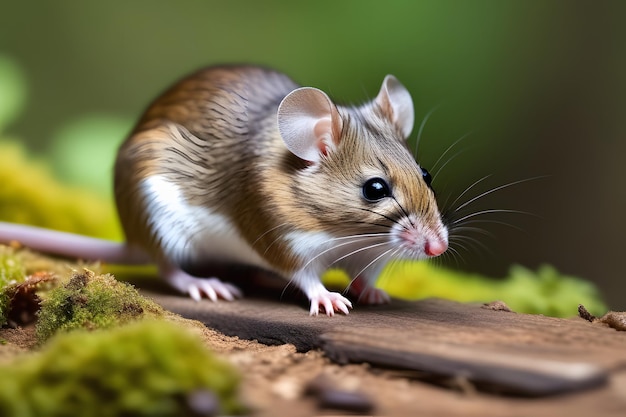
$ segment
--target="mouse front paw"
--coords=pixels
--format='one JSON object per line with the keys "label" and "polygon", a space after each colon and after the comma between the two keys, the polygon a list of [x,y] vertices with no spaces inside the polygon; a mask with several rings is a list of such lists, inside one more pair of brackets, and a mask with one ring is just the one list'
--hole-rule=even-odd
{"label": "mouse front paw", "polygon": [[326,291],[326,292],[310,298],[311,305],[310,308],[310,316],[316,316],[320,313],[320,308],[322,306],[327,316],[333,316],[336,310],[345,314],[349,314],[349,308],[352,308],[352,304],[349,300],[338,293]]}
{"label": "mouse front paw", "polygon": [[242,297],[241,291],[235,286],[231,284],[223,282],[217,278],[200,278],[192,276],[181,270],[173,270],[163,275],[164,279],[173,287],[182,293],[187,294],[196,301],[200,301],[204,296],[208,298],[212,301],[216,301],[222,299],[229,301]]}

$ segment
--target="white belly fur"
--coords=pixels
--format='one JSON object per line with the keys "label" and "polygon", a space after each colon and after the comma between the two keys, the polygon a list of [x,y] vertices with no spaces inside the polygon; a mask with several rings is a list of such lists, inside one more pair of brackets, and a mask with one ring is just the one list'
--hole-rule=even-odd
{"label": "white belly fur", "polygon": [[145,204],[149,226],[153,233],[161,243],[162,249],[167,258],[176,262],[197,262],[206,263],[211,261],[232,262],[258,266],[269,269],[268,263],[252,249],[228,218],[205,207],[193,206],[188,204],[178,186],[161,175],[156,175],[144,179],[140,185],[141,195]]}

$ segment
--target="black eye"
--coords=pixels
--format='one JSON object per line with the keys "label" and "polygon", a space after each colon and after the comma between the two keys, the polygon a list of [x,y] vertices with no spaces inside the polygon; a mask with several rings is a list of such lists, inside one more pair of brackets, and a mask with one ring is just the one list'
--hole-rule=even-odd
{"label": "black eye", "polygon": [[431,186],[432,178],[431,174],[424,168],[421,168],[424,181],[425,181],[429,188],[433,188]]}
{"label": "black eye", "polygon": [[375,202],[387,197],[391,196],[391,191],[389,186],[385,180],[381,178],[375,177],[367,180],[363,186],[363,195],[365,199],[371,202]]}

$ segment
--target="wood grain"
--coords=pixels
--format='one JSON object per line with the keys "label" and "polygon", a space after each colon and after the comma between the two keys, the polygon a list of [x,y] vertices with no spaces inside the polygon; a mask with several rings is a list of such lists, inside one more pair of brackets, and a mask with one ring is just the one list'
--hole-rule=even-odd
{"label": "wood grain", "polygon": [[262,299],[245,299],[232,302],[196,302],[181,296],[157,291],[143,292],[168,309],[185,317],[196,319],[225,334],[269,344],[292,343],[299,350],[323,349],[330,358],[338,362],[367,362],[373,365],[415,371],[430,379],[465,379],[486,390],[522,396],[544,396],[598,387],[608,383],[612,374],[626,367],[626,332],[618,332],[598,323],[590,323],[580,319],[561,319],[486,309],[479,305],[463,304],[437,299],[408,302],[395,300],[389,305],[373,307],[358,306],[348,315],[309,317],[305,305],[291,300],[279,300],[280,295],[274,294]]}

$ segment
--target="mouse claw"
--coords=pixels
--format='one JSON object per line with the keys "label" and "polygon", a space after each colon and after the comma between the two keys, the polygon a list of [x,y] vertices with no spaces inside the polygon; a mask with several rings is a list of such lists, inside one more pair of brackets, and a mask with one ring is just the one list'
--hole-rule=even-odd
{"label": "mouse claw", "polygon": [[173,270],[163,275],[167,282],[182,293],[187,293],[194,301],[202,301],[203,295],[212,301],[218,301],[219,298],[229,301],[242,297],[241,291],[233,285],[221,281],[217,278],[202,278],[194,277],[180,270]]}
{"label": "mouse claw", "polygon": [[198,302],[201,301],[201,296],[200,292],[198,288],[194,286],[189,286],[187,290],[187,291],[189,295],[193,300]]}
{"label": "mouse claw", "polygon": [[349,308],[352,308],[352,303],[340,294],[335,292],[326,292],[326,293],[311,298],[310,316],[317,316],[320,310],[320,306],[324,308],[326,315],[330,317],[334,316],[335,311],[341,312],[348,316],[349,312]]}
{"label": "mouse claw", "polygon": [[[204,294],[212,301],[215,302],[218,300],[218,296],[212,284],[208,282],[207,283],[201,282],[199,282],[195,285],[197,285],[196,289],[201,289]],[[193,288],[193,286],[189,288]]]}
{"label": "mouse claw", "polygon": [[199,284],[202,290],[212,301],[217,301],[219,297],[228,301],[232,301],[237,298],[241,298],[242,294],[240,290],[233,285],[223,282],[216,278],[209,279],[201,279]]}

